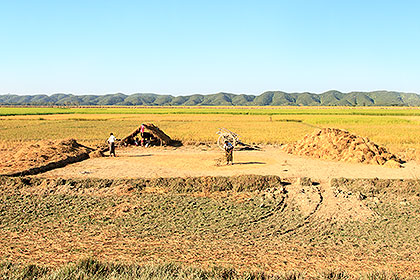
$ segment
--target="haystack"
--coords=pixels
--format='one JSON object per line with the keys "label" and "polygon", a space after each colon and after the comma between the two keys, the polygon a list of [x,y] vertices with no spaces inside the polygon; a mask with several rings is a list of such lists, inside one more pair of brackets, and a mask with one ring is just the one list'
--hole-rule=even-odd
{"label": "haystack", "polygon": [[74,139],[67,139],[65,140],[57,140],[53,141],[45,140],[39,141],[35,143],[29,143],[21,145],[12,155],[3,158],[0,164],[0,173],[12,176],[18,176],[31,175],[50,170],[54,168],[61,167],[71,163],[87,159],[92,149],[80,144]]}
{"label": "haystack", "polygon": [[[151,123],[147,123],[149,124],[144,124],[145,128],[156,138],[158,139],[161,145],[170,145],[172,142],[171,138],[166,134],[158,127]],[[121,145],[125,143],[130,144],[136,136],[140,133],[141,127],[139,127],[136,129],[131,133],[120,141]]]}
{"label": "haystack", "polygon": [[391,153],[384,147],[378,145],[367,138],[352,134],[345,130],[330,128],[325,128],[310,134],[306,135],[303,139],[294,143],[285,145],[281,148],[290,154],[302,155],[321,159],[371,164],[397,168],[401,167],[402,160],[395,155]]}

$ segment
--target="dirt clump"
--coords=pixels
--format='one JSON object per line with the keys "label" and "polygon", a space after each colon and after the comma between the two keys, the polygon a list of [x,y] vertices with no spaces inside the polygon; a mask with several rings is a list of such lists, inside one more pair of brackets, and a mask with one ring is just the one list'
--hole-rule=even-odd
{"label": "dirt clump", "polygon": [[80,144],[74,139],[67,139],[63,140],[50,141],[44,140],[33,143],[27,143],[15,148],[13,153],[11,153],[0,162],[0,173],[5,174],[16,172],[20,172],[31,169],[43,167],[54,163],[61,162],[82,157],[86,158],[91,149]]}
{"label": "dirt clump", "polygon": [[318,158],[328,160],[343,161],[357,163],[363,163],[377,165],[381,165],[393,168],[400,168],[401,167],[402,160],[390,152],[384,147],[377,145],[366,137],[362,137],[348,132],[344,130],[331,128],[325,128],[310,134],[306,135],[303,139],[294,143],[282,146],[282,149],[291,154],[308,156],[314,158]]}
{"label": "dirt clump", "polygon": [[100,149],[98,149],[94,151],[89,154],[89,157],[92,158],[96,158],[103,157],[105,156],[103,151]]}

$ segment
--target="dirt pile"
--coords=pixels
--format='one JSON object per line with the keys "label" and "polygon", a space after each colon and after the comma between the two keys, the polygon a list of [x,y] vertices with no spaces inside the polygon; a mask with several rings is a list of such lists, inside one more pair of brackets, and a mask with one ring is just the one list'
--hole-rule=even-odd
{"label": "dirt pile", "polygon": [[331,128],[325,128],[310,134],[306,135],[303,139],[295,143],[285,145],[281,148],[288,153],[329,160],[344,161],[358,163],[364,163],[378,165],[382,165],[394,168],[400,168],[402,161],[384,147],[382,147],[369,140],[368,138],[355,135],[343,130]]}
{"label": "dirt pile", "polygon": [[[35,169],[42,169],[47,165],[51,167],[58,163],[58,167],[63,166],[68,163],[78,161],[89,157],[89,153],[92,149],[79,144],[75,139],[68,139],[64,140],[50,141],[43,140],[35,143],[23,144],[15,149],[13,153],[6,158],[5,157],[0,165],[0,174],[10,174],[18,172],[24,172]],[[31,171],[29,174],[36,173]]]}

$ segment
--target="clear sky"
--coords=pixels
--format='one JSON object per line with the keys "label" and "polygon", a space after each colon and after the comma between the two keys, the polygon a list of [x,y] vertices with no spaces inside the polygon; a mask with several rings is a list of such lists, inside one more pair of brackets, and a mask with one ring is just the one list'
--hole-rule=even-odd
{"label": "clear sky", "polygon": [[139,92],[167,93],[175,95],[224,92],[258,94],[268,90],[280,90],[290,92],[308,91],[318,93],[332,89],[345,92],[358,90],[367,91],[383,89],[420,93],[420,1],[414,0],[292,0],[264,1],[230,0],[158,1],[56,0],[46,1],[0,0],[0,93],[30,94],[47,93],[99,94],[121,92],[128,94]]}

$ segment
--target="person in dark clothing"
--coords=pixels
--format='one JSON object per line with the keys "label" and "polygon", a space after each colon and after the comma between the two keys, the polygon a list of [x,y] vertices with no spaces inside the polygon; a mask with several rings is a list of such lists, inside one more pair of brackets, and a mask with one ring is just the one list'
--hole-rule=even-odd
{"label": "person in dark clothing", "polygon": [[226,140],[224,145],[223,147],[225,151],[226,163],[226,165],[233,165],[233,151],[234,147],[233,146],[230,142]]}

